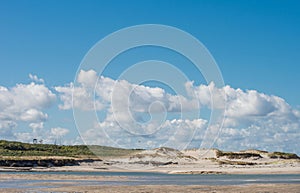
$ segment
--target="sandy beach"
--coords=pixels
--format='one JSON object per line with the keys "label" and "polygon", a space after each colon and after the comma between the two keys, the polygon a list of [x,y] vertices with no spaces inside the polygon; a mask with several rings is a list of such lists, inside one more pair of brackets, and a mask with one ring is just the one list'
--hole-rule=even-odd
{"label": "sandy beach", "polygon": [[[145,192],[153,193],[160,192],[260,192],[300,192],[300,184],[287,181],[274,184],[270,183],[266,184],[262,182],[237,185],[223,185],[221,184],[216,186],[203,184],[204,185],[187,185],[153,184],[147,184],[127,185],[126,182],[130,182],[134,179],[119,175],[103,175],[99,173],[96,175],[86,173],[93,172],[146,172],[170,174],[179,174],[183,175],[190,174],[200,175],[233,174],[272,174],[276,175],[285,174],[300,174],[300,163],[299,159],[281,157],[274,158],[272,154],[255,150],[250,150],[238,152],[221,152],[215,149],[209,150],[190,150],[180,151],[168,148],[157,148],[159,149],[147,150],[126,156],[80,161],[78,165],[55,167],[0,167],[0,180],[2,183],[9,182],[14,182],[17,180],[27,180],[28,182],[25,187],[16,187],[14,184],[12,187],[0,188],[0,192],[28,192],[32,191],[55,192],[132,192],[140,193]],[[37,175],[30,172],[39,172]],[[74,175],[67,172],[76,172]],[[58,174],[54,172],[66,172]],[[116,181],[118,185],[111,183]],[[44,187],[39,189],[38,187]]]}
{"label": "sandy beach", "polygon": [[[111,193],[133,192],[136,193],[178,193],[184,192],[189,193],[203,192],[226,193],[241,192],[245,193],[262,192],[281,192],[298,193],[300,189],[300,184],[257,184],[235,185],[226,186],[222,185],[217,186],[205,185],[190,185],[186,186],[170,185],[147,185],[129,186],[119,185],[115,186],[109,185],[79,185],[78,180],[82,181],[93,180],[105,181],[122,180],[126,180],[125,178],[117,177],[82,176],[46,175],[32,175],[0,175],[0,180],[19,179],[24,179],[22,178],[31,179],[41,178],[44,180],[51,179],[55,179],[55,182],[51,181],[46,182],[32,183],[27,184],[27,187],[4,188],[0,188],[0,192],[88,192]],[[47,186],[53,188],[32,188],[32,186]],[[61,180],[75,180],[74,182],[70,182],[60,181]]]}
{"label": "sandy beach", "polygon": [[[233,186],[166,186],[107,186],[72,186],[68,184],[68,185],[63,188],[56,188],[46,189],[40,190],[46,192],[87,192],[110,193],[121,193],[125,192],[140,193],[182,193],[182,192],[189,193],[196,193],[200,192],[209,193],[238,193],[271,192],[280,192],[299,193],[300,185],[292,185],[288,184],[278,185],[271,184],[265,185],[255,185]],[[21,189],[0,189],[1,192],[24,192],[27,190]]]}
{"label": "sandy beach", "polygon": [[[124,181],[129,180],[125,177],[119,176],[104,176],[82,175],[57,175],[53,174],[49,175],[47,173],[38,175],[29,173],[27,174],[0,174],[0,181],[19,180],[37,180],[42,179],[46,182],[42,182],[28,183],[25,187],[5,188],[0,188],[0,192],[40,192],[38,191],[47,192],[82,192],[117,193],[126,192],[145,193],[178,192],[196,193],[197,192],[213,192],[218,193],[241,192],[245,193],[262,192],[286,192],[295,193],[299,192],[300,188],[300,184],[256,184],[234,185],[219,185],[215,186],[209,185],[190,185],[186,186],[170,185],[139,185],[135,186],[119,185],[83,185],[78,183],[79,181],[84,183],[84,181],[94,180],[99,181],[105,182],[118,181]],[[52,187],[50,188],[37,188],[33,189],[32,186],[42,187],[40,186]]]}
{"label": "sandy beach", "polygon": [[56,188],[45,190],[48,191],[55,191],[84,192],[86,191],[104,193],[119,193],[123,192],[146,193],[183,193],[181,192],[190,193],[202,192],[213,193],[242,193],[265,192],[280,192],[299,193],[300,188],[300,184],[280,184],[282,185],[274,184],[270,184],[266,185],[265,184],[261,185],[254,185],[232,186],[167,186],[169,185],[161,186],[150,185],[144,186],[108,186],[76,187]]}

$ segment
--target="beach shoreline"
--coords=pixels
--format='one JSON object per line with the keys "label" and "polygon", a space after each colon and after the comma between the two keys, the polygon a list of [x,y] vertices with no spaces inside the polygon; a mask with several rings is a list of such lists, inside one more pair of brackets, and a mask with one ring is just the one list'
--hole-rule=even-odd
{"label": "beach shoreline", "polygon": [[[173,175],[181,176],[188,175],[189,180],[193,175],[198,179],[197,175],[204,175],[212,177],[214,179],[221,175],[225,175],[224,180],[233,175],[274,175],[276,180],[276,175],[295,174],[295,179],[299,179],[300,169],[299,165],[295,164],[252,166],[232,166],[228,165],[224,166],[215,164],[207,165],[199,164],[193,164],[173,165],[150,167],[142,169],[133,164],[119,164],[120,168],[115,165],[106,165],[106,169],[103,169],[103,161],[92,162],[84,163],[78,166],[46,167],[26,168],[28,170],[21,170],[25,168],[8,167],[0,167],[0,182],[4,182],[13,183],[12,187],[0,188],[0,192],[28,192],[32,191],[43,192],[92,192],[107,193],[111,192],[116,193],[128,192],[143,193],[147,192],[152,193],[165,193],[170,192],[174,193],[185,192],[189,193],[204,192],[226,193],[239,192],[247,193],[258,192],[282,192],[297,193],[300,189],[300,183],[289,181],[282,183],[271,184],[264,182],[252,182],[236,185],[213,185],[209,184],[185,185],[171,185],[167,183],[158,185],[153,184],[149,181],[142,185],[133,183],[143,179],[143,176],[160,174],[165,175],[171,175],[165,179],[172,179]],[[26,181],[26,185],[21,188],[17,188],[20,181]],[[131,175],[130,172],[141,173]],[[112,174],[114,172],[117,174]]]}
{"label": "beach shoreline", "polygon": [[179,174],[185,175],[183,174],[193,174],[197,175],[202,174],[300,174],[300,166],[288,166],[284,167],[280,166],[279,167],[273,166],[250,167],[222,166],[208,167],[202,168],[204,167],[196,167],[193,165],[187,165],[180,167],[171,167],[173,166],[165,167],[151,167],[144,169],[134,169],[122,167],[115,167],[99,168],[95,166],[91,165],[89,166],[72,166],[50,167],[26,167],[28,168],[20,167],[0,167],[0,175],[2,171],[3,172],[131,172],[154,173]]}
{"label": "beach shoreline", "polygon": [[[117,193],[128,192],[143,193],[147,192],[152,193],[165,193],[170,192],[174,193],[184,192],[188,193],[205,192],[225,193],[238,192],[242,193],[263,192],[282,192],[297,193],[300,189],[300,184],[291,181],[289,182],[285,181],[280,183],[252,182],[249,181],[245,183],[239,184],[221,185],[223,184],[205,184],[189,185],[169,184],[167,181],[166,184],[153,184],[145,182],[141,179],[143,184],[136,184],[132,183],[142,177],[138,175],[128,176],[119,173],[116,175],[106,175],[84,174],[74,173],[76,174],[62,173],[58,174],[53,172],[53,174],[49,175],[50,172],[36,174],[28,172],[24,173],[0,173],[0,183],[10,182],[14,183],[13,187],[0,187],[0,192],[79,192],[92,192],[107,193],[112,192]],[[22,181],[27,182],[21,186],[16,185]]]}
{"label": "beach shoreline", "polygon": [[[133,192],[140,193],[149,192],[153,193],[164,192],[188,192],[192,193],[201,192],[222,192],[226,193],[233,192],[299,192],[300,186],[300,160],[297,155],[285,153],[272,153],[255,150],[251,150],[236,152],[225,152],[214,149],[209,149],[185,150],[181,151],[174,149],[164,147],[155,149],[141,151],[122,156],[102,157],[54,157],[48,156],[2,157],[2,165],[0,168],[0,182],[4,186],[0,188],[0,192],[28,192],[32,191],[49,192],[97,192],[102,193],[112,192],[116,193],[127,192]],[[153,178],[157,180],[152,182]]]}
{"label": "beach shoreline", "polygon": [[132,192],[137,193],[143,193],[147,192],[152,193],[183,193],[181,192],[190,193],[196,193],[200,192],[207,193],[242,193],[265,192],[281,192],[298,193],[300,188],[300,184],[254,184],[232,185],[134,185],[136,186],[128,185],[79,185],[74,182],[39,182],[41,183],[28,184],[29,187],[33,185],[41,187],[41,186],[45,186],[47,188],[34,188],[30,187],[28,188],[24,187],[20,188],[0,188],[0,192],[28,192],[32,191],[43,192],[81,192],[114,193]]}
{"label": "beach shoreline", "polygon": [[175,185],[153,185],[131,186],[86,186],[78,187],[56,188],[44,189],[47,191],[65,191],[69,192],[76,191],[76,192],[81,191],[86,191],[102,193],[113,192],[115,193],[128,192],[145,193],[143,192],[160,193],[180,193],[185,192],[185,193],[208,192],[215,192],[215,193],[219,192],[226,193],[241,192],[245,193],[262,192],[284,192],[295,193],[299,192],[300,186],[299,184],[263,184],[255,185],[251,184],[251,185],[247,184],[247,185],[223,186],[218,186],[196,185],[181,186]]}

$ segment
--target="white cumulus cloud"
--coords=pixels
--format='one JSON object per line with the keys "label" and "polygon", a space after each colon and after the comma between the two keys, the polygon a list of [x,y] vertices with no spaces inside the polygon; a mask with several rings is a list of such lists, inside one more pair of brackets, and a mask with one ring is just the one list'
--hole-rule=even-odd
{"label": "white cumulus cloud", "polygon": [[11,130],[5,133],[13,135],[12,129],[17,127],[18,123],[22,122],[28,124],[28,126],[34,129],[39,128],[43,128],[43,123],[47,120],[48,116],[43,110],[44,110],[52,105],[56,99],[55,94],[48,88],[43,84],[39,84],[32,82],[28,84],[18,84],[11,88],[7,88],[3,86],[0,86],[0,109],[1,107],[0,116],[0,130],[5,131]]}
{"label": "white cumulus cloud", "polygon": [[[225,108],[225,117],[224,124],[216,144],[219,147],[225,149],[256,148],[272,150],[289,149],[295,152],[300,143],[298,142],[300,123],[300,112],[289,105],[284,99],[277,96],[264,94],[255,90],[245,90],[232,88],[228,85],[218,89],[213,82],[209,84],[194,85],[194,82],[186,82],[185,86],[188,96],[174,95],[167,93],[164,89],[133,84],[125,80],[115,80],[105,77],[97,77],[96,72],[92,70],[86,71],[81,70],[77,79],[78,83],[74,93],[75,107],[81,109],[94,110],[94,102],[101,104],[100,110],[105,110],[106,115],[102,121],[95,123],[94,127],[87,129],[83,136],[87,137],[93,143],[117,144],[126,147],[142,146],[141,143],[149,147],[166,143],[171,146],[181,147],[189,140],[190,134],[196,131],[193,136],[191,144],[199,145],[204,140],[203,137],[212,137],[219,132],[206,132],[209,120],[200,119],[171,119],[163,113],[187,112],[196,110],[203,107],[212,110],[216,110]],[[66,90],[70,91],[69,87],[62,87],[56,90],[60,93],[63,104],[61,105],[66,109],[71,108],[70,97],[66,97]],[[147,122],[143,121],[145,113],[154,118]],[[137,134],[145,133],[150,134],[145,138],[139,138]],[[211,130],[217,130],[220,125],[210,125]],[[163,119],[156,119],[155,115],[159,115],[158,117]],[[95,94],[95,98],[91,97]]]}

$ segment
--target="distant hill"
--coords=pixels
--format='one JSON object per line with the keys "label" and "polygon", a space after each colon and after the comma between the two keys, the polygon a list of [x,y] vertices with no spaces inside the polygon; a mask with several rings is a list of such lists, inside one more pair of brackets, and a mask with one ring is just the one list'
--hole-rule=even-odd
{"label": "distant hill", "polygon": [[12,141],[0,140],[0,156],[54,156],[77,157],[92,157],[96,156],[103,157],[107,157],[124,156],[129,155],[132,153],[138,152],[141,150],[126,149],[110,147],[94,145],[90,146],[82,145],[63,145],[41,144],[34,144],[18,142]]}

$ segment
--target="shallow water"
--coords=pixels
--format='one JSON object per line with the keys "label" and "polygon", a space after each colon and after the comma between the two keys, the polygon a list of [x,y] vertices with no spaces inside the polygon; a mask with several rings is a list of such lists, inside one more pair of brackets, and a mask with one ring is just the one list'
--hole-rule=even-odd
{"label": "shallow water", "polygon": [[153,173],[143,172],[0,172],[0,174],[31,174],[38,175],[42,174],[53,175],[66,175],[99,176],[118,176],[127,177],[127,180],[115,181],[84,180],[34,180],[28,179],[6,180],[0,181],[0,188],[9,188],[24,187],[32,189],[40,188],[58,187],[62,185],[56,184],[50,184],[58,182],[61,183],[75,182],[77,186],[86,185],[232,185],[255,184],[277,184],[281,183],[290,184],[300,184],[300,174],[273,174],[263,175],[251,174],[243,175],[239,174],[223,175],[225,174],[217,175],[210,174],[208,175],[174,174]]}

